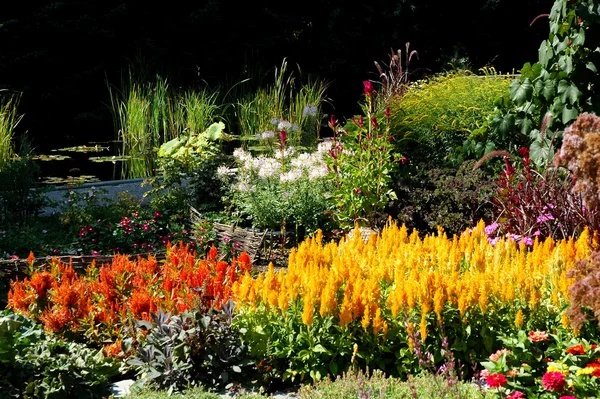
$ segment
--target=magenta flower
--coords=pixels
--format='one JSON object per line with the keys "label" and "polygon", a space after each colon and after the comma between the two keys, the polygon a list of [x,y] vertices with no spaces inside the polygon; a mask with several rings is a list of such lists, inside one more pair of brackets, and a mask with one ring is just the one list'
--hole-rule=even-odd
{"label": "magenta flower", "polygon": [[365,95],[369,98],[371,98],[373,93],[373,86],[371,82],[367,80],[365,81],[363,81],[364,91]]}

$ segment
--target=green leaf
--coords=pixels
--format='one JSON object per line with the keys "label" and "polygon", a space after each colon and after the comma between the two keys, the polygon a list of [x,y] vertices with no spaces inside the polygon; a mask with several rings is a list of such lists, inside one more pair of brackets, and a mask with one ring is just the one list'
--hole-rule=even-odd
{"label": "green leaf", "polygon": [[583,46],[585,43],[585,31],[582,27],[574,36],[573,34],[572,44],[578,46]]}
{"label": "green leaf", "polygon": [[552,47],[549,42],[545,39],[540,46],[538,53],[539,61],[542,66],[546,68],[548,67],[548,64],[551,59],[554,55],[554,52]]}
{"label": "green leaf", "polygon": [[212,124],[209,128],[202,133],[202,135],[211,141],[216,141],[222,137],[222,134],[225,128],[225,124],[222,122],[217,122]]}
{"label": "green leaf", "polygon": [[572,106],[566,104],[562,111],[562,116],[561,120],[564,125],[566,125],[570,122],[576,119],[579,113],[577,109]]}
{"label": "green leaf", "polygon": [[521,105],[527,101],[530,97],[533,92],[533,86],[529,78],[525,78],[522,82],[515,80],[511,83],[510,92],[511,98],[515,103],[517,105]]}
{"label": "green leaf", "polygon": [[534,164],[540,166],[545,164],[549,158],[549,152],[551,155],[552,151],[550,149],[551,141],[547,136],[543,141],[538,139],[532,142],[530,146],[530,157]]}
{"label": "green leaf", "polygon": [[565,80],[561,80],[558,85],[558,93],[562,102],[566,104],[569,103],[574,105],[582,94],[575,84],[569,82]]}
{"label": "green leaf", "polygon": [[525,118],[518,119],[516,125],[520,128],[520,132],[525,135],[529,134],[529,133],[533,128],[534,124],[532,120],[527,117],[523,117]]}
{"label": "green leaf", "polygon": [[316,353],[328,353],[328,350],[320,344],[318,344],[314,346],[312,350]]}
{"label": "green leaf", "polygon": [[556,91],[556,87],[554,81],[550,79],[545,79],[547,80],[538,80],[536,83],[536,91],[542,95],[546,101],[550,101],[555,95]]}
{"label": "green leaf", "polygon": [[598,72],[597,68],[594,63],[590,61],[586,64],[586,68],[595,73],[599,73]]}
{"label": "green leaf", "polygon": [[330,373],[334,376],[337,376],[338,374],[339,368],[336,362],[331,362],[329,365],[329,369]]}

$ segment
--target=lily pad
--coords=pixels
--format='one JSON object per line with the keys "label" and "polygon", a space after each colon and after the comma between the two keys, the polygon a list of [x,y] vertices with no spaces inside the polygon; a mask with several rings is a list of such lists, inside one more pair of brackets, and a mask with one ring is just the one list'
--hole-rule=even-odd
{"label": "lily pad", "polygon": [[59,184],[76,185],[92,182],[97,182],[101,181],[95,176],[91,175],[81,175],[83,176],[72,177],[74,176],[60,177],[48,177],[44,178],[41,182],[45,184],[50,184],[59,185]]}
{"label": "lily pad", "polygon": [[71,157],[66,155],[52,155],[40,154],[42,155],[37,155],[33,157],[35,159],[41,161],[60,161],[64,160],[71,159]]}
{"label": "lily pad", "polygon": [[88,158],[89,161],[94,162],[100,163],[103,162],[113,162],[126,161],[132,158],[129,156],[105,156],[103,157],[92,157]]}
{"label": "lily pad", "polygon": [[98,145],[90,146],[83,145],[79,146],[69,147],[58,149],[51,150],[54,152],[79,152],[83,153],[92,152],[101,152],[107,150],[109,150],[109,147],[106,147]]}

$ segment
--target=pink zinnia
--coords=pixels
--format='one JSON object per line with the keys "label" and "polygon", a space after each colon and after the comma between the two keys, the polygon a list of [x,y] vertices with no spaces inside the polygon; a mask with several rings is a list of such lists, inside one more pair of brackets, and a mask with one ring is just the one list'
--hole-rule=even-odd
{"label": "pink zinnia", "polygon": [[525,399],[526,397],[526,396],[523,392],[519,391],[514,391],[505,398],[510,399]]}
{"label": "pink zinnia", "polygon": [[538,342],[547,341],[550,339],[547,332],[543,331],[530,331],[528,335],[529,340],[533,342]]}
{"label": "pink zinnia", "polygon": [[542,378],[542,385],[546,390],[553,391],[561,391],[564,387],[566,383],[563,373],[555,371],[547,372]]}
{"label": "pink zinnia", "polygon": [[497,374],[492,374],[487,377],[486,381],[487,385],[491,388],[498,388],[504,386],[507,382],[507,381],[506,377],[502,374],[495,373]]}

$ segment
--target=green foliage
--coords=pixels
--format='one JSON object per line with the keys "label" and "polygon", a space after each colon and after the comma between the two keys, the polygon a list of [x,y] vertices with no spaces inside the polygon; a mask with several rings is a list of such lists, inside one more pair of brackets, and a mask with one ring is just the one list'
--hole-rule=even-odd
{"label": "green foliage", "polygon": [[232,382],[242,383],[253,370],[253,362],[246,360],[245,356],[247,349],[241,341],[237,330],[232,327],[235,306],[230,299],[220,310],[202,308],[192,313],[185,313],[178,316],[160,311],[156,314],[150,313],[154,322],[138,321],[139,328],[150,331],[137,349],[137,355],[126,362],[135,369],[138,377],[134,389],[149,387],[167,390],[169,393],[188,389],[201,383],[212,388],[221,388]]}
{"label": "green foliage", "polygon": [[334,219],[343,229],[352,229],[357,221],[374,227],[388,202],[397,198],[395,193],[391,188],[392,174],[396,161],[400,161],[401,155],[394,152],[390,127],[390,118],[389,109],[386,109],[385,115],[377,115],[375,108],[376,102],[373,96],[372,84],[368,81],[363,81],[366,102],[362,105],[365,116],[355,117],[343,127],[338,126],[336,120],[332,117],[330,123],[334,133],[329,156],[325,158],[330,171],[328,177],[333,183],[331,198],[334,208]]}
{"label": "green foliage", "polygon": [[[276,119],[277,132],[283,129],[287,130],[289,144],[295,147],[311,147],[317,142],[321,125],[322,115],[321,107],[325,99],[325,91],[328,86],[326,82],[309,78],[304,82],[297,82],[292,73],[287,74],[287,62],[284,58],[280,68],[275,68],[274,83],[260,84],[254,92],[238,94],[233,100],[236,113],[240,139],[244,148],[261,152],[269,152],[263,140],[257,136],[273,128],[271,122]],[[278,124],[284,121],[295,128],[291,129]]]}
{"label": "green foliage", "polygon": [[230,189],[228,200],[240,216],[249,218],[253,225],[260,228],[275,229],[286,226],[302,226],[308,234],[315,231],[326,221],[325,212],[331,208],[326,195],[332,185],[326,180],[327,168],[323,158],[327,156],[326,146],[320,145],[317,151],[310,153],[297,153],[295,149],[284,145],[273,157],[260,156],[254,157],[240,148],[233,151],[238,169],[219,168],[219,176]]}
{"label": "green foliage", "polygon": [[[534,164],[539,167],[546,165],[554,156],[555,148],[560,145],[563,130],[582,112],[600,112],[600,103],[597,92],[597,87],[600,81],[597,69],[600,65],[600,53],[596,45],[600,39],[600,11],[596,0],[556,0],[549,15],[550,34],[548,39],[543,41],[539,48],[539,61],[533,64],[526,63],[521,70],[520,78],[513,81],[510,88],[510,99],[503,98],[499,103],[500,107],[491,117],[491,131],[486,144],[488,149],[500,148],[513,151],[524,143],[530,144],[531,158]],[[549,119],[542,122],[546,114],[550,115]]]}
{"label": "green foliage", "polygon": [[15,225],[21,227],[30,221],[34,216],[38,214],[45,203],[43,195],[44,190],[40,188],[38,180],[40,171],[39,167],[28,153],[17,158],[9,160],[0,173],[0,225],[7,226]]}
{"label": "green foliage", "polygon": [[[171,147],[177,147],[194,136],[195,148],[205,145],[199,140],[212,139],[209,134],[201,134],[215,118],[220,108],[217,104],[218,92],[210,93],[206,90],[191,90],[181,93],[170,88],[166,79],[156,75],[155,82],[144,82],[130,70],[129,79],[123,82],[121,91],[116,91],[109,85],[115,129],[122,144],[121,155],[127,158],[122,175],[127,178],[155,176],[156,148],[170,141],[169,145],[162,150],[169,152]],[[188,133],[180,140],[176,139],[184,132]]]}
{"label": "green foliage", "polygon": [[[483,152],[481,137],[487,129],[487,115],[494,110],[496,97],[501,96],[508,90],[510,80],[496,73],[493,68],[483,69],[484,76],[474,75],[468,71],[453,72],[433,77],[425,81],[418,81],[412,84],[404,94],[390,100],[391,122],[390,128],[395,140],[397,148],[402,152],[410,154],[411,162],[418,163],[423,162],[441,167],[440,163],[458,163],[466,157],[472,157],[474,153]],[[466,139],[466,148],[462,148]]]}
{"label": "green foliage", "polygon": [[385,399],[416,398],[429,399],[444,398],[467,399],[484,398],[485,394],[480,388],[473,384],[449,380],[445,376],[425,373],[410,377],[405,381],[389,377],[379,370],[373,370],[373,372],[354,371],[345,373],[334,380],[325,380],[312,385],[304,385],[297,394],[300,399],[349,399],[362,398]]}
{"label": "green foliage", "polygon": [[99,398],[106,396],[109,379],[118,374],[119,365],[116,360],[104,357],[102,350],[93,350],[82,344],[62,341],[58,338],[46,336],[43,330],[29,319],[23,316],[4,311],[0,318],[0,385],[3,397],[54,398],[70,397]]}
{"label": "green foliage", "polygon": [[151,198],[151,206],[161,209],[168,210],[174,215],[178,215],[179,222],[183,222],[187,216],[187,208],[191,205],[202,211],[212,211],[220,209],[220,202],[224,191],[216,174],[218,168],[223,162],[222,152],[219,146],[220,141],[229,137],[224,131],[225,125],[221,122],[212,124],[202,132],[194,133],[185,133],[162,145],[158,151],[158,161],[162,176],[149,178],[147,182],[153,186],[148,194]]}
{"label": "green foliage", "polygon": [[492,207],[490,201],[494,191],[495,185],[481,168],[473,170],[475,162],[471,160],[463,163],[457,168],[429,168],[424,164],[406,167],[405,173],[400,174],[394,188],[398,195],[398,200],[391,203],[387,208],[387,212],[394,216],[409,228],[417,229],[420,233],[435,233],[439,227],[443,227],[445,233],[451,236],[459,234],[468,228],[476,225],[480,219],[490,220]]}
{"label": "green foliage", "polygon": [[11,160],[14,155],[13,141],[14,131],[17,125],[23,117],[19,115],[17,111],[18,102],[18,98],[10,97],[7,99],[0,97],[0,173]]}

